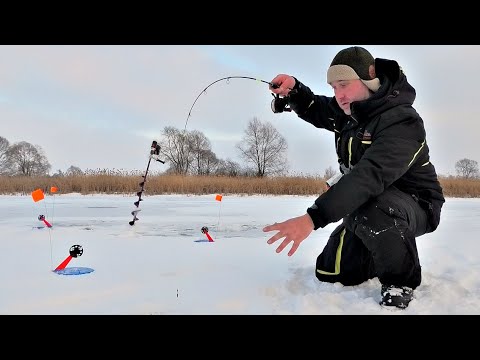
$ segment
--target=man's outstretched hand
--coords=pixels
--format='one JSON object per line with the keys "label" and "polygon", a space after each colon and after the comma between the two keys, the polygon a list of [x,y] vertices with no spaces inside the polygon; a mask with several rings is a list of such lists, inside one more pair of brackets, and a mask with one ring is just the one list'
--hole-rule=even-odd
{"label": "man's outstretched hand", "polygon": [[310,235],[314,228],[312,218],[307,214],[301,216],[293,218],[283,222],[270,225],[263,228],[263,232],[279,231],[267,241],[268,244],[272,244],[281,239],[284,239],[277,248],[275,252],[280,253],[291,241],[293,244],[287,256],[291,256],[296,252],[302,241],[306,239]]}

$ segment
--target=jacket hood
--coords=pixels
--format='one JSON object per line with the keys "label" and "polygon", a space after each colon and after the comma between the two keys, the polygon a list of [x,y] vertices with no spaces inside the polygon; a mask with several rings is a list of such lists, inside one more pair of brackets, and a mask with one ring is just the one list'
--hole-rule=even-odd
{"label": "jacket hood", "polygon": [[[416,91],[408,82],[406,76],[396,61],[392,60],[377,58],[375,61],[375,67],[377,76],[380,80],[381,85],[378,91],[366,100],[351,103],[352,114],[360,123],[364,119],[373,117],[391,108],[401,105],[413,105],[416,97]],[[331,104],[336,112],[340,112],[344,114],[338,105],[335,98],[333,98]]]}

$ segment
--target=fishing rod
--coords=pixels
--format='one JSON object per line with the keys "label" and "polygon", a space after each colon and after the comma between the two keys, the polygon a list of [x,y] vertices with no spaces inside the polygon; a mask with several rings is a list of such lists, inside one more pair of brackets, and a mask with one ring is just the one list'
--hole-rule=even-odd
{"label": "fishing rod", "polygon": [[[247,79],[257,81],[268,84],[274,89],[279,88],[279,85],[271,83],[271,82],[256,78],[247,76],[230,76],[228,77],[224,77],[217,80],[211,83],[202,90],[196,98],[193,103],[188,114],[185,124],[184,131],[186,130],[187,124],[189,119],[191,115],[191,112],[197,101],[202,94],[205,93],[208,88],[218,82],[225,80],[229,83],[229,80],[234,78],[239,79]],[[286,107],[287,103],[286,104],[285,98],[280,98],[278,94],[276,95],[272,101],[271,107],[273,112],[291,111]],[[280,104],[284,104],[281,107]]]}

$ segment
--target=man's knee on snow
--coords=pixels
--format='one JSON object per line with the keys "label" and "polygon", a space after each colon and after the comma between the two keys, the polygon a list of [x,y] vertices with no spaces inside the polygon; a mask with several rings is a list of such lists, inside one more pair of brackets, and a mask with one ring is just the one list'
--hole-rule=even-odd
{"label": "man's knee on snow", "polygon": [[320,281],[333,283],[339,282],[346,286],[353,285],[357,285],[375,276],[374,270],[370,258],[370,254],[361,241],[352,233],[347,231],[342,224],[335,229],[330,236],[328,241],[322,252],[317,258],[315,275]]}

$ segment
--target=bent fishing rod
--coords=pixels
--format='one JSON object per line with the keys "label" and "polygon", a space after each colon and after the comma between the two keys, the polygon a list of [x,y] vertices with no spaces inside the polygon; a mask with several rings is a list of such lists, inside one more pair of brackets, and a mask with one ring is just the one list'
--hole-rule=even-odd
{"label": "bent fishing rod", "polygon": [[[184,131],[186,130],[187,124],[189,119],[191,115],[192,110],[195,105],[197,101],[203,93],[205,93],[207,89],[216,83],[226,80],[228,84],[230,79],[247,79],[257,81],[268,84],[274,89],[279,88],[279,85],[271,83],[271,82],[256,78],[247,76],[227,76],[229,77],[224,77],[214,81],[205,87],[199,94],[194,101],[189,111],[185,124]],[[290,111],[290,109],[286,107],[287,103],[286,98],[282,98],[277,94],[276,96],[272,94],[274,97],[271,104],[272,110],[275,113],[286,111]]]}
{"label": "bent fishing rod", "polygon": [[[160,151],[160,146],[155,139],[152,143],[151,148],[150,155],[146,170],[143,176],[143,180],[139,183],[140,189],[137,193],[138,200],[134,202],[136,208],[131,212],[133,219],[129,223],[132,227],[138,219],[137,215],[141,210],[139,207],[140,202],[143,201],[142,196],[144,189],[147,176],[152,158],[164,164],[166,162],[158,158]],[[274,89],[279,88],[279,85],[260,79],[246,76],[230,76],[228,77],[224,77],[214,81],[204,88],[195,99],[189,111],[185,124],[184,131],[186,131],[188,120],[191,115],[192,110],[200,96],[211,86],[221,81],[226,80],[228,84],[230,79],[246,79],[253,80],[268,84]],[[280,113],[284,111],[292,111],[288,106],[288,96],[282,98],[277,94],[272,94],[274,98],[271,104],[272,111],[275,113]]]}

